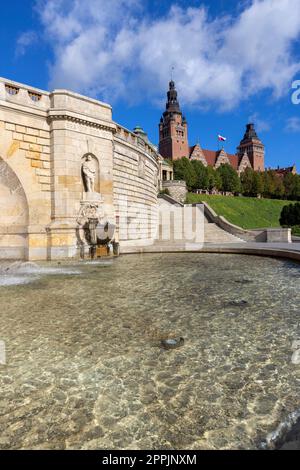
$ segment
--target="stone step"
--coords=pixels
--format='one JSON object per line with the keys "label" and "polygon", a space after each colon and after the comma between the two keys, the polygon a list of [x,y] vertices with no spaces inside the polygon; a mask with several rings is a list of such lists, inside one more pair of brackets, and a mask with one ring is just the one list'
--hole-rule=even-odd
{"label": "stone step", "polygon": [[206,243],[222,242],[224,243],[228,242],[229,243],[239,242],[242,241],[241,239],[220,228],[220,227],[213,223],[208,223],[210,224],[205,224],[204,229],[205,236],[204,237]]}
{"label": "stone step", "polygon": [[[200,228],[203,230],[204,228],[204,243],[236,243],[243,242],[243,240],[236,236],[235,236],[224,230],[216,224],[211,222],[204,216],[204,227]],[[162,229],[165,227],[168,229],[168,223],[170,223],[170,240],[167,241],[160,239],[155,243],[163,243],[164,248],[168,243],[171,245],[176,245],[180,244],[191,243],[191,240],[185,239],[179,239],[182,235],[179,225],[179,231],[174,231],[173,217],[167,220],[166,224],[162,223],[159,232],[161,234],[166,232]],[[194,226],[192,221],[188,220],[185,224],[185,233],[193,233]]]}
{"label": "stone step", "polygon": [[[242,242],[243,240],[227,232],[216,225],[216,224],[210,223],[204,225],[204,243],[233,243]],[[171,235],[170,240],[163,240],[161,239],[157,242],[170,243],[188,243],[192,241],[181,237],[182,233],[180,231],[179,233],[175,232],[175,233],[171,231]],[[190,226],[186,226],[186,230],[192,227]]]}

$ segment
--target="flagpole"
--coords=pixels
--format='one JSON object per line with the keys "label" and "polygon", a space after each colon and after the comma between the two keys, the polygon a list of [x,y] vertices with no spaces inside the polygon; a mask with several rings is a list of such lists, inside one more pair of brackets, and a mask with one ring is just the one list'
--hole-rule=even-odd
{"label": "flagpole", "polygon": [[224,142],[228,139],[224,137],[219,134],[217,137],[218,139],[218,149],[220,152],[220,141],[222,141],[222,149],[224,149]]}

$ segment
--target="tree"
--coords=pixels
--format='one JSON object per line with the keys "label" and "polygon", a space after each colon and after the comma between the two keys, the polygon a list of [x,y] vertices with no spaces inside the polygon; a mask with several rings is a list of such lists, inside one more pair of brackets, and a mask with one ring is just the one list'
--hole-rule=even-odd
{"label": "tree", "polygon": [[189,190],[193,189],[195,187],[197,175],[196,174],[194,167],[189,159],[185,157],[182,158],[174,161],[173,164],[174,174],[174,178],[177,180],[184,180],[186,183]]}
{"label": "tree", "polygon": [[294,178],[293,192],[291,196],[293,198],[291,199],[300,200],[300,175],[296,174],[298,175],[294,175],[295,179]]}
{"label": "tree", "polygon": [[284,177],[283,181],[284,187],[284,195],[286,199],[290,199],[292,197],[294,186],[294,175],[291,173],[287,173]]}
{"label": "tree", "polygon": [[205,189],[211,190],[215,189],[220,190],[222,185],[222,181],[220,176],[213,167],[209,166],[207,168],[206,166],[207,174],[207,188]]}
{"label": "tree", "polygon": [[300,175],[293,175],[292,173],[288,173],[284,176],[283,180],[284,190],[284,195],[286,199],[300,200]]}
{"label": "tree", "polygon": [[196,176],[196,180],[194,189],[208,189],[208,174],[207,167],[204,166],[203,163],[197,160],[192,160],[191,163],[194,169],[195,174]]}
{"label": "tree", "polygon": [[253,176],[252,195],[256,197],[262,194],[264,189],[264,183],[262,173],[260,172],[255,171],[253,175]]}
{"label": "tree", "polygon": [[261,172],[254,171],[252,168],[246,168],[246,170],[242,173],[240,178],[241,182],[241,189],[243,194],[247,196],[257,197],[258,195],[262,194],[264,189],[264,185],[263,176]]}
{"label": "tree", "polygon": [[286,206],[283,207],[280,218],[280,225],[283,226],[287,226],[292,227],[298,225],[300,225],[300,203],[296,203],[294,204],[290,204]]}
{"label": "tree", "polygon": [[254,172],[252,168],[247,167],[245,171],[241,174],[240,178],[241,184],[241,189],[242,193],[246,196],[252,196],[253,184],[253,178]]}
{"label": "tree", "polygon": [[285,191],[285,190],[282,178],[277,175],[277,178],[275,178],[275,189],[273,198],[274,197],[279,199],[283,198]]}
{"label": "tree", "polygon": [[274,170],[268,170],[263,173],[263,187],[264,187],[263,191],[263,195],[266,197],[274,197],[275,193],[276,183],[276,178],[277,176]]}
{"label": "tree", "polygon": [[220,177],[222,182],[221,187],[222,190],[227,192],[232,192],[234,193],[239,191],[240,187],[240,180],[237,173],[234,169],[230,164],[222,164],[216,171],[216,172]]}

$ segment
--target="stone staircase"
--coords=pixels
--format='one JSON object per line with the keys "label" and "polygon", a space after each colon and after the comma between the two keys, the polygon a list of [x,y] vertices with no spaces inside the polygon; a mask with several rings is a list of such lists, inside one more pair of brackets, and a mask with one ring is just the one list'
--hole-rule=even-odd
{"label": "stone staircase", "polygon": [[[171,236],[169,240],[163,240],[162,235],[164,228],[164,222],[162,219],[159,232],[159,239],[149,249],[149,251],[184,251],[188,249],[197,250],[197,245],[190,240],[184,238],[181,234],[176,233],[171,222],[170,230]],[[204,244],[223,244],[244,243],[244,240],[237,237],[222,229],[215,223],[210,222],[203,214],[203,223],[199,225],[204,232],[200,238]],[[164,210],[165,211],[172,210],[172,206],[177,206],[177,210],[184,212],[184,206],[175,202],[177,201],[172,201],[170,197],[160,199],[160,211]],[[190,220],[185,226],[185,228],[191,228],[195,223],[195,213],[196,209],[194,209],[193,220]],[[145,251],[148,251],[147,247]]]}
{"label": "stone staircase", "polygon": [[244,241],[236,236],[233,235],[219,227],[217,224],[209,222],[205,216],[204,221],[204,243],[220,244],[227,243],[235,243],[244,242]]}

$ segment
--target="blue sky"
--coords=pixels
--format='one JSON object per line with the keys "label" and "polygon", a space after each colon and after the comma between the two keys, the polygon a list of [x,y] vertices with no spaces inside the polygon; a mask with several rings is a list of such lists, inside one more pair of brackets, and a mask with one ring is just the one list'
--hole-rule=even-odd
{"label": "blue sky", "polygon": [[44,89],[67,88],[112,103],[114,120],[131,129],[136,125],[143,126],[152,141],[157,144],[159,119],[164,108],[171,67],[175,66],[174,77],[178,90],[180,103],[189,124],[190,146],[199,140],[203,148],[215,149],[217,133],[227,136],[226,150],[233,153],[242,137],[247,122],[254,121],[259,135],[266,146],[266,166],[288,166],[295,162],[300,170],[299,138],[300,134],[300,105],[292,104],[292,81],[300,78],[300,0],[181,0],[175,1],[157,0],[11,0],[1,5],[0,29],[1,53],[0,72],[1,76]]}

